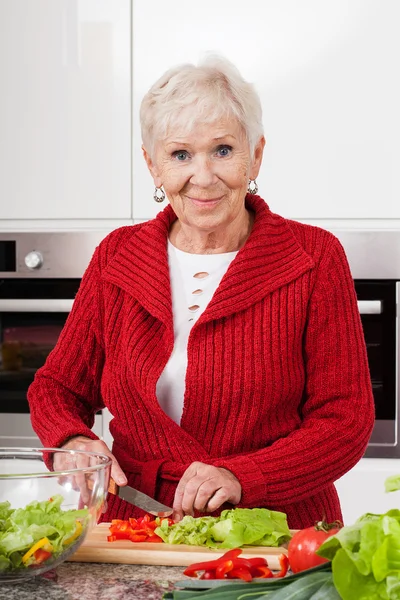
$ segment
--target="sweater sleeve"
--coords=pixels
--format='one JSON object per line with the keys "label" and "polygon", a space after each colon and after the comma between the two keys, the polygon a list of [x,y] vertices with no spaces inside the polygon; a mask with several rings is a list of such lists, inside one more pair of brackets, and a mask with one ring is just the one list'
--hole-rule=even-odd
{"label": "sweater sleeve", "polygon": [[355,465],[364,453],[374,425],[374,405],[365,344],[353,281],[343,248],[335,237],[331,236],[318,268],[315,284],[310,297],[308,317],[304,333],[303,352],[306,377],[302,410],[302,425],[286,437],[278,440],[270,446],[253,453],[210,460],[213,465],[226,468],[234,473],[242,485],[242,497],[241,504],[249,507],[267,503],[278,506],[301,501],[338,479]]}
{"label": "sweater sleeve", "polygon": [[32,426],[45,447],[59,447],[69,438],[77,435],[81,435],[94,439],[98,438],[91,430],[96,412],[103,407],[100,392],[100,385],[104,354],[101,342],[100,310],[98,300],[99,271],[98,264],[98,251],[97,249],[83,277],[71,311],[55,347],[49,355],[43,367],[38,370],[28,392]]}

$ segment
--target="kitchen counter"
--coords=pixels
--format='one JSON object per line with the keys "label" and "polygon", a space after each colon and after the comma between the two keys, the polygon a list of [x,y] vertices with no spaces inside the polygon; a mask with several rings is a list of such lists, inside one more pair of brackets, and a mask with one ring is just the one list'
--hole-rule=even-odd
{"label": "kitchen counter", "polygon": [[185,578],[182,574],[184,567],[176,567],[88,563],[65,562],[55,569],[42,576],[28,580],[22,583],[6,584],[0,584],[0,600],[161,600],[164,592],[173,589],[173,582],[181,580]]}

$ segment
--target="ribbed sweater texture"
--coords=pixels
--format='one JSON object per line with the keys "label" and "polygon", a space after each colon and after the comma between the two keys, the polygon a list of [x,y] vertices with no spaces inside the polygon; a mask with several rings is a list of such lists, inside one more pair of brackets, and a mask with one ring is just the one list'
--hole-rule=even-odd
{"label": "ribbed sweater texture", "polygon": [[[28,391],[32,423],[44,447],[59,447],[69,438],[79,434],[96,439],[91,429],[96,411],[106,406],[113,416],[110,427],[114,440],[113,451],[131,485],[171,506],[178,481],[193,460],[232,470],[242,485],[241,507],[265,507],[286,512],[290,528],[304,528],[323,518],[333,521],[342,517],[334,482],[356,464],[365,451],[374,424],[374,405],[364,340],[353,281],[345,254],[336,236],[319,228],[287,220],[273,213],[259,196],[246,196],[246,204],[256,214],[250,237],[232,262],[211,301],[190,332],[184,406],[180,426],[162,411],[156,397],[156,383],[173,349],[174,340],[171,296],[167,252],[168,231],[176,217],[170,205],[152,221],[115,230],[99,244],[82,280],[75,302],[58,342]],[[126,518],[139,512],[110,494],[107,513],[101,519]]]}

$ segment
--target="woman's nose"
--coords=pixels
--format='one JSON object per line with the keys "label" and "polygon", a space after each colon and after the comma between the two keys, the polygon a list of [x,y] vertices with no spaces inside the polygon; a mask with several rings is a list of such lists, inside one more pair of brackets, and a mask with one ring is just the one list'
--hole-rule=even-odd
{"label": "woman's nose", "polygon": [[191,183],[200,187],[207,187],[213,184],[217,178],[213,170],[212,165],[208,159],[204,158],[199,158],[195,161],[193,161],[193,173],[191,179]]}

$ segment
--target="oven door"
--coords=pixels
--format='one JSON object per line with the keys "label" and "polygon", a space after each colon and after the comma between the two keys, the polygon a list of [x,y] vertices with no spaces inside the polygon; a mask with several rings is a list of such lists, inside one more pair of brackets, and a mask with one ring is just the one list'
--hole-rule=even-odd
{"label": "oven door", "polygon": [[[54,347],[64,326],[80,283],[79,279],[10,279],[0,279],[0,446],[38,446],[38,440],[30,425],[29,406],[27,400],[27,391],[34,378],[36,372],[44,363],[48,355]],[[96,421],[96,433],[101,434],[101,414]]]}
{"label": "oven door", "polygon": [[372,435],[365,456],[379,458],[400,458],[399,429],[399,418],[398,411],[399,401],[398,378],[398,321],[397,310],[399,287],[399,282],[392,280],[356,280],[355,285],[366,344],[375,405],[375,423]]}

